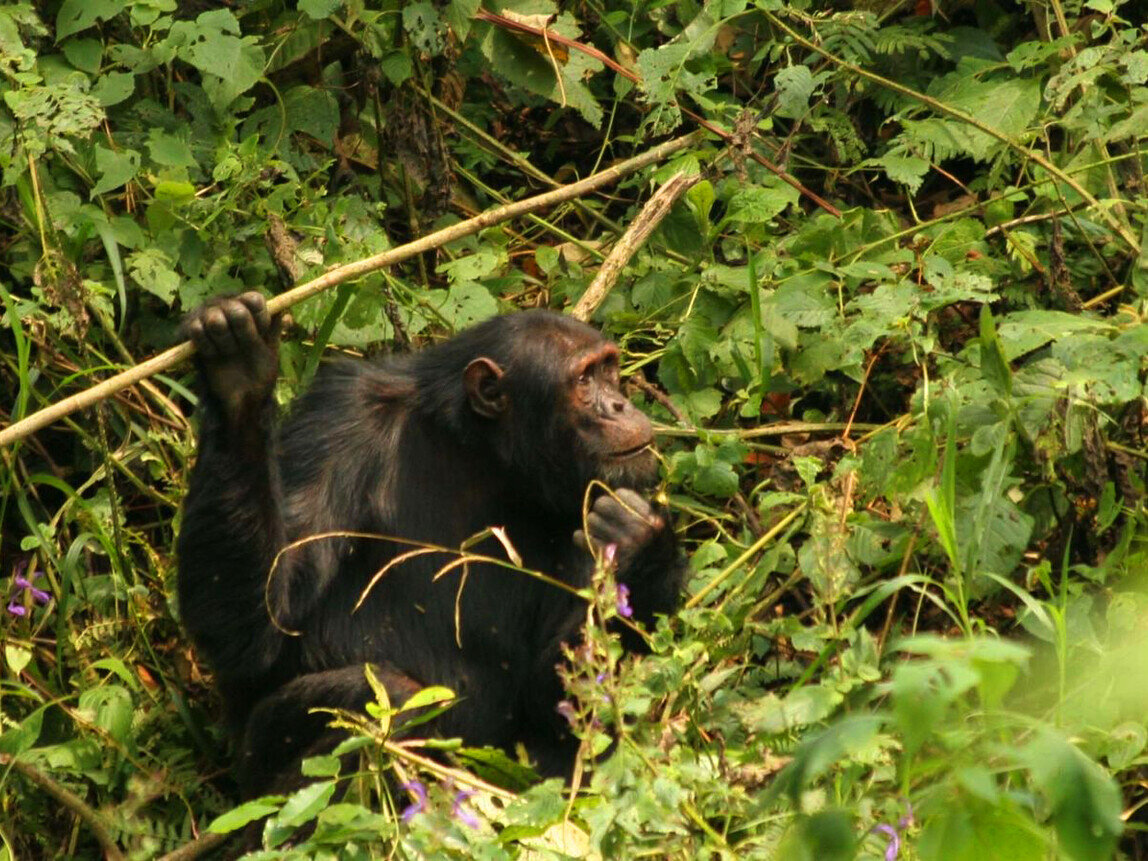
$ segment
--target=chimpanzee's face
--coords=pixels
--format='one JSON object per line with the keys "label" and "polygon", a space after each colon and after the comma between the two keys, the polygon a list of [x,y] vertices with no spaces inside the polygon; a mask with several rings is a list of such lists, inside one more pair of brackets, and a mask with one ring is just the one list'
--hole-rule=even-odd
{"label": "chimpanzee's face", "polygon": [[575,353],[568,359],[564,398],[567,416],[585,454],[595,462],[595,476],[614,486],[642,487],[651,483],[657,478],[657,462],[653,452],[653,434],[649,419],[630,402],[620,389],[618,350],[613,343],[602,341]]}

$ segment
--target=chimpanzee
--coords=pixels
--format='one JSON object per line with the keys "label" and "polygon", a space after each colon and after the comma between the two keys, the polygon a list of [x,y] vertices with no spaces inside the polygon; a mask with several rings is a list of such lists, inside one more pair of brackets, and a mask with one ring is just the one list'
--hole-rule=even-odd
{"label": "chimpanzee", "polygon": [[[618,349],[594,329],[554,312],[534,310],[493,318],[425,350],[376,362],[346,359],[325,364],[278,431],[272,392],[278,372],[278,326],[258,292],[213,299],[186,318],[183,331],[195,342],[201,385],[199,449],[179,534],[179,598],[184,623],[213,668],[239,748],[240,785],[247,797],[297,780],[299,758],[333,743],[327,713],[308,714],[314,708],[361,708],[372,698],[363,667],[368,662],[396,705],[427,684],[448,686],[460,700],[435,721],[434,733],[473,745],[524,746],[541,774],[569,774],[577,747],[559,713],[561,646],[576,639],[587,614],[584,600],[538,578],[491,564],[471,564],[435,578],[454,556],[444,553],[412,554],[369,583],[388,563],[422,543],[453,549],[490,526],[503,526],[526,567],[579,588],[588,584],[594,563],[588,548],[614,545],[618,580],[629,588],[634,619],[646,622],[676,606],[685,567],[665,512],[637,494],[657,478],[650,422],[619,390]],[[584,493],[594,478],[620,490],[597,496],[581,532]],[[291,541],[331,531],[337,535],[309,541],[276,556]],[[505,552],[489,538],[475,550],[505,558]]]}

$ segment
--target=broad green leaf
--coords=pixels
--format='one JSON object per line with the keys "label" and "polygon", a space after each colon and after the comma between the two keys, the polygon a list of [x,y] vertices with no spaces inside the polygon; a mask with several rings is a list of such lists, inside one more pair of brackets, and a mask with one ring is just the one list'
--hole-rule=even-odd
{"label": "broad green leaf", "polygon": [[134,150],[126,149],[116,151],[97,145],[95,149],[97,169],[102,177],[90,192],[93,197],[121,187],[134,178],[140,167],[140,154]]}
{"label": "broad green leaf", "polygon": [[136,74],[129,72],[109,71],[100,76],[92,90],[92,95],[102,107],[109,107],[120,104],[129,98],[134,93]]}
{"label": "broad green leaf", "polygon": [[78,69],[92,75],[98,73],[103,52],[103,46],[101,42],[95,39],[83,38],[79,39],[69,39],[62,45],[62,51],[69,62]]}
{"label": "broad green leaf", "polygon": [[170,167],[196,167],[197,163],[186,138],[178,134],[166,132],[158,128],[152,128],[149,133],[148,142],[149,153],[152,160],[158,164]]}
{"label": "broad green leaf", "polygon": [[923,861],[1044,861],[1051,856],[1049,843],[1027,814],[1010,804],[992,808],[974,799],[957,796],[945,800],[936,813],[926,819],[917,847]]}
{"label": "broad green leaf", "polygon": [[1035,783],[1044,792],[1052,811],[1052,818],[1061,842],[1061,850],[1074,861],[1099,861],[1110,858],[1123,829],[1121,817],[1122,804],[1120,790],[1110,775],[1064,739],[1046,730],[1024,749],[1022,756],[1027,763]]}
{"label": "broad green leaf", "polygon": [[465,41],[470,29],[473,17],[480,5],[480,0],[449,0],[444,13],[447,22],[461,43]]}
{"label": "broad green leaf", "polygon": [[327,804],[334,794],[338,784],[335,780],[316,782],[296,791],[286,799],[274,820],[278,826],[298,826],[313,819]]}
{"label": "broad green leaf", "polygon": [[844,700],[843,695],[831,687],[808,685],[782,697],[772,693],[731,705],[731,709],[748,731],[773,735],[782,734],[804,726],[820,723],[829,717]]}
{"label": "broad green leaf", "polygon": [[58,42],[73,34],[89,28],[98,21],[105,21],[115,16],[128,5],[126,0],[64,0],[57,13],[55,35]]}
{"label": "broad green leaf", "polygon": [[344,0],[299,0],[298,9],[313,20],[321,20],[326,18],[344,6]]}
{"label": "broad green leaf", "polygon": [[0,733],[0,753],[13,756],[19,755],[35,746],[40,736],[44,717],[46,709],[42,707],[35,710],[13,727],[5,727],[4,731]]}
{"label": "broad green leaf", "polygon": [[245,803],[215,818],[208,827],[209,832],[223,834],[235,831],[254,821],[275,813],[279,810],[284,798],[280,796],[271,795],[259,798]]}
{"label": "broad green leaf", "polygon": [[999,396],[1008,398],[1012,391],[1012,375],[993,322],[990,307],[986,304],[981,306],[980,319],[980,341],[981,371]]}

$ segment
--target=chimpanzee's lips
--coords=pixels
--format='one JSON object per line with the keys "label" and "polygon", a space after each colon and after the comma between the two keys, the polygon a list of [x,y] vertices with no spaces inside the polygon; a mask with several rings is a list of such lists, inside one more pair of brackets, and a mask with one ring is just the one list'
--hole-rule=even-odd
{"label": "chimpanzee's lips", "polygon": [[610,457],[617,460],[626,459],[642,453],[652,447],[653,443],[653,438],[651,437],[644,442],[636,446],[611,453]]}

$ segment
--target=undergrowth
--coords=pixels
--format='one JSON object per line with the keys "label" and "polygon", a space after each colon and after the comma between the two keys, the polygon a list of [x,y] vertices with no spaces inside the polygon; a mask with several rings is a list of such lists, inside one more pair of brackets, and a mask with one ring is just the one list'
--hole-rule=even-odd
{"label": "undergrowth", "polygon": [[1136,2],[784,4],[777,0],[515,2],[481,10],[476,0],[441,2],[69,0],[0,6],[0,416],[10,424],[172,344],[181,313],[220,291],[273,292],[491,207],[572,181],[671,136],[706,127],[704,142],[610,191],[485,231],[295,306],[282,349],[281,401],[288,402],[327,354],[411,349],[502,310],[572,305],[653,189],[679,171],[701,175],[630,263],[594,319],[621,345],[631,393],[658,424],[667,493],[692,563],[682,609],[652,632],[653,654],[625,662],[602,629],[593,628],[569,674],[570,718],[591,751],[617,741],[608,757],[587,759],[575,787],[534,781],[493,754],[428,758],[422,744],[391,736],[389,704],[341,717],[361,757],[309,760],[307,788],[239,806],[211,684],[178,623],[172,550],[194,447],[189,369],[160,375],[0,450],[3,669],[0,681],[0,859],[197,857],[263,815],[261,858],[449,857],[1078,859],[1143,858],[1148,744],[1148,521],[1146,507],[1148,29]]}

